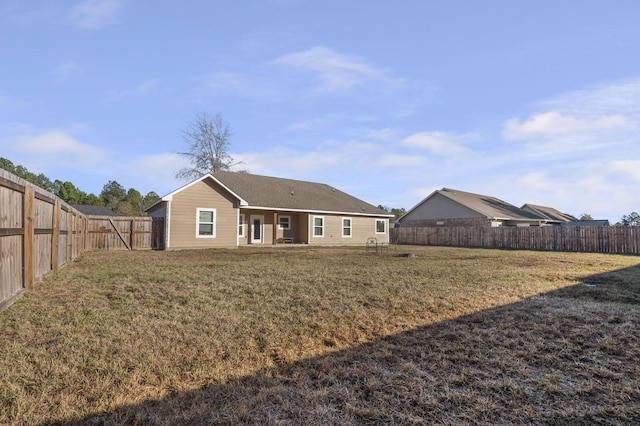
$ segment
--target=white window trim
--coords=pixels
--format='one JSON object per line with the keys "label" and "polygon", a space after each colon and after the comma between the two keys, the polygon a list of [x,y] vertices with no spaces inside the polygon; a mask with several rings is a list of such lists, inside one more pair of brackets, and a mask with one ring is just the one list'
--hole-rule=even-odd
{"label": "white window trim", "polygon": [[239,237],[246,237],[246,218],[244,214],[239,214],[238,219],[238,227],[242,230],[238,234]]}
{"label": "white window trim", "polygon": [[[291,228],[291,216],[287,215],[284,215],[280,216],[279,214],[278,219],[278,229],[285,230],[290,230]],[[287,218],[287,226],[285,227],[284,228],[279,220],[283,218]]]}
{"label": "white window trim", "polygon": [[[325,217],[323,216],[312,216],[312,236],[315,238],[323,238],[325,234],[324,232],[325,228]],[[320,235],[316,235],[315,229],[316,227],[315,223],[316,219],[322,219],[322,226],[321,224],[322,234]]]}
{"label": "white window trim", "polygon": [[[342,225],[341,228],[342,237],[345,238],[351,238],[353,234],[353,219],[350,217],[342,217],[341,220]],[[345,235],[344,232],[345,228],[344,222],[345,220],[349,220],[349,224],[348,229],[349,227],[349,235]]]}
{"label": "white window trim", "polygon": [[[384,219],[376,219],[375,222],[375,234],[382,235],[386,234],[387,232],[388,224],[388,220]],[[384,230],[383,232],[379,232],[378,229],[378,224],[379,222],[383,222],[384,226]]]}
{"label": "white window trim", "polygon": [[[196,208],[196,226],[195,232],[196,238],[216,238],[217,216],[215,208]],[[200,223],[200,211],[213,212],[212,235],[200,235],[200,230],[199,230],[201,222]],[[202,222],[208,224],[210,222]]]}

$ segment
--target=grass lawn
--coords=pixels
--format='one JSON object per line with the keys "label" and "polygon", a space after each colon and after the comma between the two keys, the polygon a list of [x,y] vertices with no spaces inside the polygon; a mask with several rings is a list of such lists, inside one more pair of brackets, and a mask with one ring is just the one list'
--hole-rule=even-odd
{"label": "grass lawn", "polygon": [[538,423],[559,424],[625,424],[640,423],[640,257],[625,256],[400,246],[399,250],[417,254],[414,258],[368,253],[362,248],[322,248],[296,247],[166,252],[88,252],[0,315],[0,424],[473,424]]}

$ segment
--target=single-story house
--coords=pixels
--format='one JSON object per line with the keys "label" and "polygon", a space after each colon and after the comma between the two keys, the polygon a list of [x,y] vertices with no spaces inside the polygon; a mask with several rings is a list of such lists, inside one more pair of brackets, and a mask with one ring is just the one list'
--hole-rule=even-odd
{"label": "single-story house", "polygon": [[581,227],[585,226],[596,227],[606,227],[610,226],[610,222],[606,219],[590,220],[576,220],[578,219],[562,224],[562,226]]}
{"label": "single-story house", "polygon": [[166,249],[222,247],[234,247],[250,244],[260,245],[286,243],[317,245],[364,245],[369,237],[375,237],[379,243],[389,243],[389,219],[394,216],[383,210],[326,184],[241,173],[221,171],[206,175],[166,195],[145,210],[150,217],[164,217],[164,241]]}
{"label": "single-story house", "polygon": [[115,217],[119,215],[110,209],[106,207],[102,206],[88,205],[73,205],[71,206],[81,213],[88,216],[111,216]]}
{"label": "single-story house", "polygon": [[493,227],[506,226],[535,226],[556,225],[560,223],[558,220],[544,217],[530,211],[522,209],[516,206],[494,197],[447,188],[435,191],[412,208],[404,215],[397,220],[400,227],[441,226],[489,226]]}

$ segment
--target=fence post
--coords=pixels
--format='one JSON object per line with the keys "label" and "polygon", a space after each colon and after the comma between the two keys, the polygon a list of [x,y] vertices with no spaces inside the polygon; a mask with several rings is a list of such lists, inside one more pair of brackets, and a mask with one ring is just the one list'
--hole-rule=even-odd
{"label": "fence post", "polygon": [[60,201],[57,197],[54,201],[53,219],[52,242],[52,254],[51,258],[52,266],[51,264],[52,273],[57,273],[59,268],[59,255],[60,223],[60,218],[61,206]]}
{"label": "fence post", "polygon": [[88,234],[89,228],[88,230],[89,221],[88,217],[84,216],[83,219],[83,226],[84,224],[83,233],[83,252],[84,252],[88,250]]}
{"label": "fence post", "polygon": [[75,224],[76,230],[76,256],[79,257],[82,253],[83,251],[81,243],[82,243],[82,226],[83,218],[82,216],[79,212],[76,217],[76,226]]}
{"label": "fence post", "polygon": [[24,229],[23,242],[23,272],[24,288],[27,290],[33,290],[35,273],[34,268],[34,236],[35,230],[34,209],[35,193],[33,188],[26,186],[24,194],[23,213],[23,225]]}
{"label": "fence post", "polygon": [[72,211],[69,210],[67,216],[67,248],[66,246],[67,252],[67,265],[70,265],[73,259],[72,249],[73,245],[73,216]]}
{"label": "fence post", "polygon": [[135,237],[134,239],[135,226],[136,222],[134,218],[131,219],[130,228],[129,245],[131,248],[132,250],[135,246]]}

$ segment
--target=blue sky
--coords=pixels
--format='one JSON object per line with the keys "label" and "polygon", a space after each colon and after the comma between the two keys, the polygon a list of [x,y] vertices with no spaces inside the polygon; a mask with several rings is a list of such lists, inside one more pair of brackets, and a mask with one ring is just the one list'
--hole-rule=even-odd
{"label": "blue sky", "polygon": [[198,112],[219,113],[232,126],[231,153],[252,173],[327,183],[376,205],[410,208],[436,189],[447,187],[494,196],[517,205],[529,203],[551,206],[576,216],[585,213],[614,222],[632,211],[640,211],[640,24],[640,2],[633,0],[598,1],[496,0],[441,1],[429,0],[384,1],[282,0],[246,1],[0,0],[0,155],[52,179],[69,180],[86,192],[98,193],[109,179],[128,187],[165,194],[186,183],[173,177],[185,161],[175,153],[185,150],[181,133]]}

